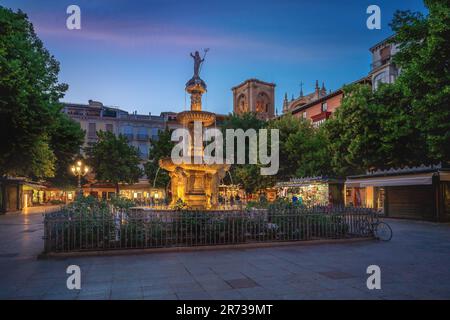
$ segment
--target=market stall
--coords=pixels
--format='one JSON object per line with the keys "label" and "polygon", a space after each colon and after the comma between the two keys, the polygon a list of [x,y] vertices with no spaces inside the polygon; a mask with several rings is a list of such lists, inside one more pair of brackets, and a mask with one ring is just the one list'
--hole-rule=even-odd
{"label": "market stall", "polygon": [[342,180],[323,177],[314,177],[312,178],[294,178],[287,182],[279,182],[276,186],[278,193],[278,197],[288,199],[291,201],[309,206],[320,205],[344,205],[344,196],[343,192],[344,188],[344,181]]}

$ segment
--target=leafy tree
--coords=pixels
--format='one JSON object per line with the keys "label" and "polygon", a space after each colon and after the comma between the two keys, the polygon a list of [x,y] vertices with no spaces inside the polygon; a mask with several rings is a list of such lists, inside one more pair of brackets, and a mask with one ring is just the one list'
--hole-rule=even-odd
{"label": "leafy tree", "polygon": [[318,128],[314,128],[310,122],[304,120],[300,120],[300,126],[298,131],[288,136],[285,145],[288,155],[288,161],[290,162],[293,169],[292,173],[297,177],[329,176],[334,175],[331,164],[331,158],[328,147],[329,147],[329,141],[328,136],[323,127]]}
{"label": "leafy tree", "polygon": [[[233,178],[233,183],[241,185],[247,193],[254,193],[269,186],[273,185],[274,181],[273,177],[269,176],[262,176],[260,173],[261,164],[249,164],[248,149],[249,151],[249,142],[246,138],[245,145],[246,154],[245,159],[245,164],[234,164],[230,169],[230,173]],[[245,113],[241,115],[232,114],[225,120],[222,127],[224,140],[226,136],[226,129],[242,129],[244,132],[249,129],[255,129],[257,133],[258,130],[266,127],[266,122],[257,118],[255,113]],[[225,182],[230,183],[232,182],[228,175],[224,179]],[[235,156],[237,152],[237,146],[235,142]],[[226,150],[226,141],[224,141],[224,150]]]}
{"label": "leafy tree", "polygon": [[76,177],[71,173],[69,169],[79,155],[80,151],[80,147],[83,143],[85,134],[78,123],[69,118],[65,114],[60,113],[51,131],[50,145],[56,157],[55,177],[48,180],[54,185],[63,189],[69,189],[74,187],[77,183]]}
{"label": "leafy tree", "polygon": [[139,152],[137,148],[129,145],[126,137],[122,135],[116,136],[110,132],[99,131],[97,134],[99,140],[86,148],[86,153],[88,157],[88,162],[93,169],[97,180],[114,184],[116,187],[116,193],[119,194],[119,183],[126,183],[130,184],[138,182],[142,172],[139,166],[140,162]]}
{"label": "leafy tree", "polygon": [[362,173],[367,169],[397,167],[408,165],[416,165],[418,161],[422,161],[426,158],[420,132],[416,127],[410,112],[409,103],[397,86],[391,85],[381,85],[379,89],[373,93],[369,85],[356,85],[344,87],[344,97],[341,106],[324,126],[325,133],[330,141],[329,150],[332,165],[336,174],[343,175]]}
{"label": "leafy tree", "polygon": [[430,13],[426,16],[420,13],[413,13],[409,11],[397,11],[390,26],[396,34],[392,40],[399,45],[399,51],[394,58],[395,63],[401,68],[401,73],[395,85],[401,89],[405,97],[409,100],[416,127],[421,131],[429,153],[429,158],[436,162],[441,161],[446,162],[450,160],[450,34],[450,2],[439,0],[425,0],[424,3]]}
{"label": "leafy tree", "polygon": [[342,104],[326,127],[331,142],[330,149],[334,169],[343,174],[350,174],[374,168],[398,167],[406,165],[417,165],[435,162],[450,162],[450,74],[449,70],[450,54],[450,3],[446,1],[425,0],[425,4],[429,11],[428,15],[406,11],[399,11],[395,13],[391,26],[395,34],[391,41],[397,45],[399,50],[394,57],[394,61],[400,69],[401,73],[394,84],[384,84],[373,93],[369,87],[360,86],[346,87]]}
{"label": "leafy tree", "polygon": [[276,177],[280,180],[287,180],[295,175],[295,172],[297,168],[297,164],[294,158],[293,162],[291,151],[292,153],[292,149],[287,147],[288,138],[292,135],[296,133],[301,130],[301,126],[305,126],[305,122],[296,118],[290,114],[288,114],[276,119],[270,121],[268,125],[268,129],[279,129],[279,143],[280,141],[279,150],[280,166]]}
{"label": "leafy tree", "polygon": [[28,155],[30,159],[29,167],[25,168],[18,169],[16,173],[34,177],[37,178],[50,177],[54,177],[56,157],[50,147],[48,139],[44,136],[43,138],[36,141],[33,147],[29,152]]}
{"label": "leafy tree", "polygon": [[327,137],[322,130],[316,130],[309,121],[296,118],[290,114],[270,121],[268,125],[268,129],[278,129],[280,137],[280,168],[276,177],[279,180],[287,180],[295,176],[299,177],[310,176],[325,175],[329,174],[330,168],[329,154],[327,148]]}
{"label": "leafy tree", "polygon": [[168,172],[164,170],[159,170],[159,161],[161,158],[170,157],[174,144],[171,140],[172,130],[167,128],[163,131],[158,131],[158,139],[150,139],[150,146],[149,161],[145,165],[145,172],[148,178],[149,182],[157,187],[162,188],[166,188],[170,180]]}
{"label": "leafy tree", "polygon": [[379,126],[377,123],[376,112],[373,107],[373,105],[369,106],[372,95],[372,90],[370,86],[363,85],[344,86],[344,96],[341,106],[337,109],[332,118],[324,124],[324,129],[327,133],[330,141],[330,153],[332,157],[331,163],[337,175],[343,176],[354,173],[362,173],[372,161],[372,157],[378,154],[378,148]]}
{"label": "leafy tree", "polygon": [[0,133],[2,138],[0,145],[0,176],[8,175],[21,175],[32,176],[40,178],[54,175],[56,158],[50,146],[50,130],[59,114],[61,106],[58,102],[67,89],[67,85],[58,83],[59,64],[44,47],[41,41],[36,35],[26,15],[22,11],[15,12],[0,6]]}

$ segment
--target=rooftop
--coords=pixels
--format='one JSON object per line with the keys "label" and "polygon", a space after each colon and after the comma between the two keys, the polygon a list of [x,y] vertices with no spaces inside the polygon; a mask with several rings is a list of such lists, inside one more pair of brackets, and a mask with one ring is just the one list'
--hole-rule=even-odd
{"label": "rooftop", "polygon": [[275,83],[271,83],[262,81],[255,78],[251,78],[249,79],[248,79],[239,84],[239,85],[232,87],[232,90],[234,90],[242,86],[251,82],[255,82],[261,84],[275,87],[276,85]]}

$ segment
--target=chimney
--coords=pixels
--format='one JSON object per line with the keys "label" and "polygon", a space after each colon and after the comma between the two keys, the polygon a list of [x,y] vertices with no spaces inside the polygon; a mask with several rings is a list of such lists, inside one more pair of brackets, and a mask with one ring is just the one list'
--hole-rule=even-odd
{"label": "chimney", "polygon": [[316,80],[315,87],[315,96],[317,99],[320,98],[320,90],[319,86],[318,82],[319,84],[318,80]]}

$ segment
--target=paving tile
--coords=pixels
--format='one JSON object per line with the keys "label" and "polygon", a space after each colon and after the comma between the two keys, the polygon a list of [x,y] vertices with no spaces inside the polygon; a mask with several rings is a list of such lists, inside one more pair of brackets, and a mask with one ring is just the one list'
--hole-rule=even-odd
{"label": "paving tile", "polygon": [[176,297],[177,296],[179,300],[200,300],[211,299],[211,295],[208,293],[204,291],[196,291],[194,292],[182,292],[176,293]]}
{"label": "paving tile", "polygon": [[245,288],[237,289],[241,295],[248,299],[263,300],[279,299],[279,295],[278,297],[275,293],[269,291],[264,288],[258,287],[254,287],[252,288]]}
{"label": "paving tile", "polygon": [[141,288],[127,288],[129,289],[117,290],[111,289],[110,299],[115,300],[130,300],[128,299],[135,300],[142,299],[143,297],[143,293]]}
{"label": "paving tile", "polygon": [[192,283],[173,283],[172,282],[171,287],[176,293],[181,292],[186,292],[203,291],[204,289],[198,283],[194,282]]}
{"label": "paving tile", "polygon": [[219,279],[220,280],[204,281],[199,281],[199,283],[201,286],[203,288],[208,291],[219,291],[232,289],[232,286],[231,288],[230,284],[223,280]]}
{"label": "paving tile", "polygon": [[[42,250],[41,217],[28,216],[33,225],[26,227],[37,231],[24,233],[25,227],[20,225],[22,216],[12,217],[0,216],[0,299],[166,299],[450,299],[450,275],[447,270],[450,263],[450,226],[431,223],[388,220],[394,231],[394,238],[388,243],[372,242],[303,246],[276,247],[253,249],[166,253],[125,256],[87,257],[59,259],[35,260],[36,255]],[[81,290],[76,292],[67,291],[65,270],[69,264],[78,264],[82,270]],[[380,265],[382,290],[368,290],[366,286],[366,267],[373,264]],[[2,225],[6,220],[16,222],[15,226]],[[23,246],[23,237],[27,237],[28,246]]]}
{"label": "paving tile", "polygon": [[231,286],[231,287],[235,289],[246,288],[251,288],[259,286],[254,280],[247,278],[240,278],[238,279],[233,279],[225,281]]}
{"label": "paving tile", "polygon": [[208,294],[215,300],[242,300],[246,298],[237,290],[221,290],[219,291],[208,291]]}
{"label": "paving tile", "polygon": [[320,274],[331,279],[344,279],[353,278],[354,276],[350,274],[344,272],[338,271],[329,271],[327,272],[319,272],[319,274]]}
{"label": "paving tile", "polygon": [[171,288],[163,288],[147,287],[143,287],[142,289],[144,298],[145,297],[148,296],[161,296],[165,295],[174,294],[175,292],[175,290]]}

